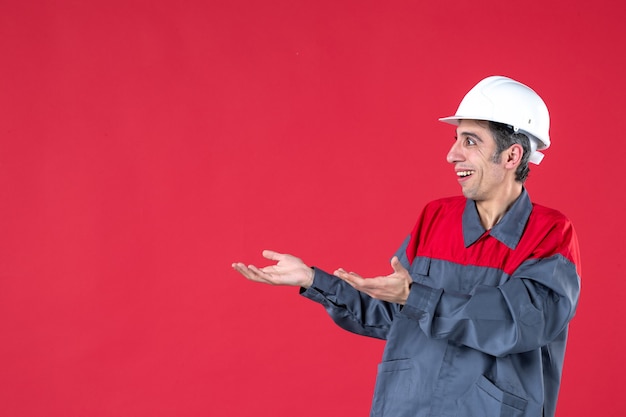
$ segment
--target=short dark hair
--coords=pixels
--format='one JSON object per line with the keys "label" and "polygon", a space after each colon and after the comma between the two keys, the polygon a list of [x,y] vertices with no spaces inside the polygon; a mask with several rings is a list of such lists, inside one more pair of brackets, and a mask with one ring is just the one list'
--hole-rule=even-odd
{"label": "short dark hair", "polygon": [[524,183],[527,178],[530,171],[529,165],[530,151],[531,153],[530,141],[527,135],[517,132],[515,132],[511,126],[505,124],[489,121],[489,128],[495,140],[497,148],[492,159],[494,163],[499,163],[501,158],[501,153],[515,144],[521,145],[523,149],[522,159],[516,171],[516,181]]}

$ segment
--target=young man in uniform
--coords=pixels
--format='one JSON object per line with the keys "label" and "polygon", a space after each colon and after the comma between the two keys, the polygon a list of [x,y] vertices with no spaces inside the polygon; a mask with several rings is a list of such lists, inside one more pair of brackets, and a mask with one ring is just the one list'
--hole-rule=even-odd
{"label": "young man in uniform", "polygon": [[574,315],[580,290],[579,248],[571,222],[558,211],[532,203],[524,186],[529,162],[538,164],[544,156],[538,151],[549,147],[549,114],[544,102],[532,89],[507,77],[493,76],[480,81],[463,99],[455,115],[440,120],[457,126],[455,141],[447,156],[461,185],[463,196],[435,200],[425,207],[412,231],[391,260],[392,274],[368,279],[339,268],[333,275],[308,266],[294,256],[264,250],[263,255],[277,264],[261,268],[236,262],[232,267],[250,280],[278,285],[300,286],[302,295],[323,305],[336,323],[349,331],[387,340],[382,362],[379,366],[371,417],[465,416],[486,417],[499,416],[540,417],[554,416],[561,377],[569,322]]}

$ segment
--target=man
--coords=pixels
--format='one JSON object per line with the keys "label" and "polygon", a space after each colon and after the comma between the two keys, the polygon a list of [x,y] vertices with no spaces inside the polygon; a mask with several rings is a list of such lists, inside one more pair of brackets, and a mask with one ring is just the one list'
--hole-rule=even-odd
{"label": "man", "polygon": [[494,76],[482,80],[464,97],[455,115],[440,120],[457,126],[455,141],[447,156],[461,185],[463,196],[442,199],[428,203],[413,230],[391,260],[391,275],[366,279],[338,268],[333,276],[321,270],[309,268],[299,258],[264,250],[263,256],[278,263],[261,269],[236,262],[233,267],[250,280],[272,284],[300,286],[302,295],[322,304],[336,323],[351,332],[387,340],[382,362],[379,366],[371,416],[401,417],[406,416],[554,416],[567,338],[568,323],[574,315],[580,290],[578,242],[570,221],[559,212],[532,203],[523,185],[528,173],[528,162],[539,163],[544,156],[537,151],[550,146],[548,111],[542,99],[530,88],[506,77]]}

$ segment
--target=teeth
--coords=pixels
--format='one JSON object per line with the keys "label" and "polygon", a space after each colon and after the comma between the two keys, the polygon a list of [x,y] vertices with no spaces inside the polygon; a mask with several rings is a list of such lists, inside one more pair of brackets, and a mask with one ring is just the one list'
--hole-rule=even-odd
{"label": "teeth", "polygon": [[455,174],[460,177],[465,177],[470,175],[474,172],[472,171],[460,171]]}

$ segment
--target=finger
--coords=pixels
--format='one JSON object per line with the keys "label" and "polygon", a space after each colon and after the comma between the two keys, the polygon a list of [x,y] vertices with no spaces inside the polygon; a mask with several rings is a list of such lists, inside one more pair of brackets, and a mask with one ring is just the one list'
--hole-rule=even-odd
{"label": "finger", "polygon": [[358,289],[359,288],[363,288],[365,285],[367,280],[366,280],[362,278],[356,274],[352,273],[348,273],[344,271],[337,271],[339,272],[338,277],[354,287]]}
{"label": "finger", "polygon": [[338,268],[334,273],[334,274],[344,280],[349,280],[355,277],[352,273],[349,273],[342,268]]}
{"label": "finger", "polygon": [[346,271],[341,268],[340,268],[335,271],[334,270],[334,275],[343,279],[348,275]]}
{"label": "finger", "polygon": [[358,286],[347,273],[341,273],[336,276],[340,279],[356,289],[359,290],[359,288]]}
{"label": "finger", "polygon": [[249,265],[249,270],[250,270],[253,277],[252,279],[256,281],[270,283],[274,283],[270,274],[265,271],[265,268],[260,269],[253,265]]}
{"label": "finger", "polygon": [[237,263],[233,263],[232,266],[234,270],[242,274],[248,273],[247,272],[248,268],[247,267],[245,264],[238,262]]}
{"label": "finger", "polygon": [[333,276],[334,275],[338,276],[338,274],[342,274],[347,272],[342,268],[339,268],[333,272]]}
{"label": "finger", "polygon": [[233,265],[236,271],[251,281],[263,282],[264,280],[260,277],[258,275],[254,270],[252,265],[248,266],[245,265],[241,263],[236,263],[238,264]]}
{"label": "finger", "polygon": [[391,265],[394,271],[394,272],[398,273],[406,271],[406,270],[400,261],[397,256],[394,256],[391,261]]}
{"label": "finger", "polygon": [[338,268],[333,274],[333,275],[342,274],[350,275],[356,277],[361,278],[363,277],[354,272],[348,272],[346,271],[342,268]]}

